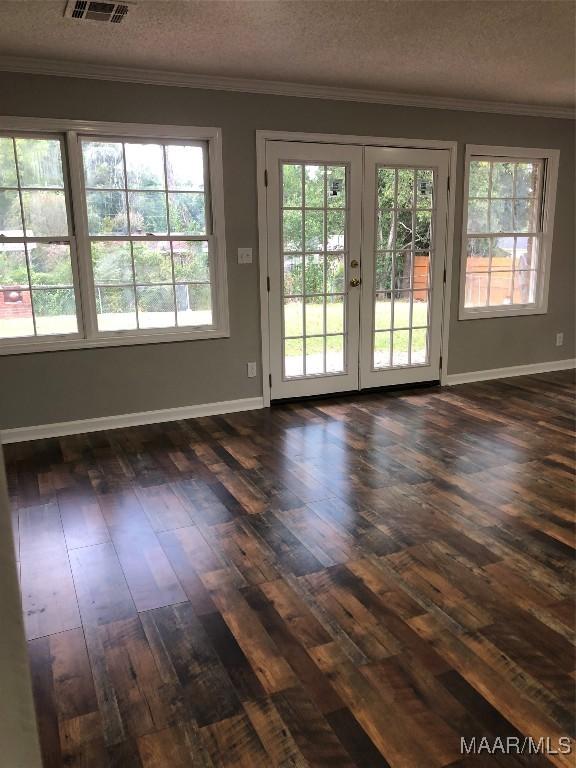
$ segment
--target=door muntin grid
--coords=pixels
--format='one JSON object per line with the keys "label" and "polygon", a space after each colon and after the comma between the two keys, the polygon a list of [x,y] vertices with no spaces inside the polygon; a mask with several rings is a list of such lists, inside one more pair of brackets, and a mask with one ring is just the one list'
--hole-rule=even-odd
{"label": "door muntin grid", "polygon": [[282,374],[284,380],[346,374],[348,307],[347,295],[349,228],[349,166],[344,163],[293,162],[280,162],[281,197],[282,291]]}
{"label": "door muntin grid", "polygon": [[372,370],[381,370],[430,365],[431,293],[431,278],[434,259],[434,229],[436,173],[432,168],[385,165],[378,165],[376,171],[376,196],[373,321],[372,328]]}

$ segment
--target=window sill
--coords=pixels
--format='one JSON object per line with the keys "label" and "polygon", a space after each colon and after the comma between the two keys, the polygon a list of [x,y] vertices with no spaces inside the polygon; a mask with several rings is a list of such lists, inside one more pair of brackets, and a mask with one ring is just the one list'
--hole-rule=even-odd
{"label": "window sill", "polygon": [[547,314],[547,307],[539,306],[524,306],[508,307],[506,306],[498,308],[494,307],[474,309],[470,308],[460,308],[458,319],[462,321],[495,318],[513,317],[544,314]]}
{"label": "window sill", "polygon": [[91,349],[107,347],[130,346],[222,338],[230,338],[229,327],[224,328],[213,328],[204,330],[169,333],[152,333],[135,335],[130,333],[106,336],[90,339],[78,337],[62,337],[41,341],[37,339],[12,343],[0,343],[0,356],[85,349]]}

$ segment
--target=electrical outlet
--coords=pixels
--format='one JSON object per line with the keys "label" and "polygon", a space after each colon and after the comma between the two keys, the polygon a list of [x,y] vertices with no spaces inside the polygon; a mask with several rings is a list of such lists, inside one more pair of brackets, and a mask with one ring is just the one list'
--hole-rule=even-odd
{"label": "electrical outlet", "polygon": [[238,248],[238,264],[252,264],[252,248]]}
{"label": "electrical outlet", "polygon": [[558,332],[556,335],[556,346],[558,346],[558,347],[563,345],[563,332]]}
{"label": "electrical outlet", "polygon": [[255,362],[248,362],[247,365],[247,375],[250,379],[257,376],[257,363]]}

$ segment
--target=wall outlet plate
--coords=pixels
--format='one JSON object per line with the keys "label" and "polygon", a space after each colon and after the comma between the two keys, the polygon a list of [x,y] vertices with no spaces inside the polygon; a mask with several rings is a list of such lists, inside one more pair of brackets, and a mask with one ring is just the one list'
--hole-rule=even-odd
{"label": "wall outlet plate", "polygon": [[563,332],[558,332],[556,335],[556,346],[562,346],[563,344]]}
{"label": "wall outlet plate", "polygon": [[238,264],[252,264],[252,248],[238,248]]}
{"label": "wall outlet plate", "polygon": [[248,362],[247,365],[247,375],[250,379],[257,376],[257,363],[255,362]]}

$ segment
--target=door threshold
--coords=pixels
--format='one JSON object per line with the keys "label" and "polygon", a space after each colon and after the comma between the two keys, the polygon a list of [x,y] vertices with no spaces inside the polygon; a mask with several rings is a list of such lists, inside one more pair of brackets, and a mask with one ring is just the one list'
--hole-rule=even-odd
{"label": "door threshold", "polygon": [[330,399],[346,398],[352,396],[356,396],[393,393],[399,391],[407,391],[417,389],[425,389],[440,386],[440,380],[433,380],[433,381],[405,383],[375,387],[365,388],[361,390],[351,390],[311,395],[283,398],[276,398],[271,400],[271,406],[302,402],[315,401]]}

